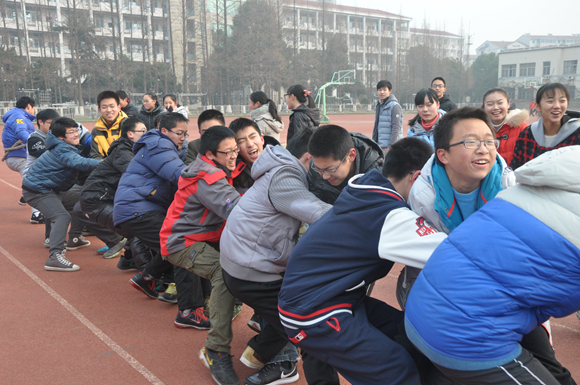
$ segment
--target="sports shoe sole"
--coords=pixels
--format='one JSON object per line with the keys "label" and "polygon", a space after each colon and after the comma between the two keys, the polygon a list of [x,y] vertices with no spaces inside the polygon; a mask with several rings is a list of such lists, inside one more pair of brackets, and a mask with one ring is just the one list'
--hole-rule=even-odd
{"label": "sports shoe sole", "polygon": [[164,294],[162,294],[158,296],[158,299],[161,301],[173,304],[177,304],[178,302],[176,295],[174,298],[166,298],[165,299]]}
{"label": "sports shoe sole", "polygon": [[34,219],[30,219],[30,223],[33,224],[44,224],[45,222],[45,220],[44,219],[40,220]]}
{"label": "sports shoe sole", "polygon": [[[179,323],[176,321],[174,321],[174,325],[178,328],[185,329],[190,328],[194,328],[200,330],[208,330],[211,328],[209,327],[196,326],[189,324],[183,324]],[[209,366],[208,367],[209,369]]]}
{"label": "sports shoe sole", "polygon": [[[294,376],[280,379],[272,382],[269,382],[268,385],[279,385],[293,383],[299,380],[300,377],[298,372],[296,370],[296,374]],[[246,382],[244,379],[243,384],[246,385],[254,385],[250,382]]]}
{"label": "sports shoe sole", "polygon": [[21,197],[18,202],[18,204],[22,206],[26,206],[27,205],[26,201],[24,201],[23,197]]}
{"label": "sports shoe sole", "polygon": [[222,383],[217,380],[211,371],[211,369],[206,359],[204,351],[204,349],[203,347],[200,351],[200,355],[199,357],[200,359],[203,363],[210,371],[210,373],[213,379],[217,384],[222,385],[223,385]]}
{"label": "sports shoe sole", "polygon": [[89,241],[85,241],[89,243],[77,246],[66,246],[66,250],[68,251],[72,251],[87,247],[91,245]]}
{"label": "sports shoe sole", "polygon": [[247,367],[252,369],[256,369],[258,370],[263,368],[265,366],[263,365],[259,365],[252,362],[248,360],[242,356],[241,358],[240,356],[240,361]]}
{"label": "sports shoe sole", "polygon": [[119,250],[119,251],[115,253],[110,255],[106,255],[106,253],[103,254],[103,258],[106,259],[112,259],[120,255],[124,250]]}
{"label": "sports shoe sole", "polygon": [[129,282],[133,287],[144,294],[148,297],[152,299],[157,299],[157,297],[151,295],[144,290],[136,283],[130,279]]}
{"label": "sports shoe sole", "polygon": [[257,333],[261,333],[261,326],[259,323],[252,320],[250,320],[249,322],[248,320],[247,326],[252,330]]}
{"label": "sports shoe sole", "polygon": [[70,272],[72,272],[80,270],[80,267],[77,265],[73,265],[73,267],[69,268],[50,267],[45,265],[45,267],[44,265],[45,270],[50,271]]}

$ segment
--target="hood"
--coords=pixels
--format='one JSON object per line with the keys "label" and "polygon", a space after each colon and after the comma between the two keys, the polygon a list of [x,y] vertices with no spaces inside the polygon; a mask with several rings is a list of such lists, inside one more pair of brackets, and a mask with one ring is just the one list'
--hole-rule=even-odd
{"label": "hood", "polygon": [[514,109],[514,110],[508,112],[507,116],[506,117],[506,123],[510,125],[512,127],[518,127],[524,123],[529,117],[529,111],[527,110]]}
{"label": "hood", "polygon": [[128,138],[120,137],[120,138],[114,141],[111,144],[108,150],[108,155],[109,155],[118,147],[125,147],[130,150],[133,148],[134,143],[130,140]]}
{"label": "hood", "polygon": [[[566,113],[562,119],[562,124],[559,131],[550,147],[554,147],[571,135],[580,127],[580,113],[575,111],[566,111]],[[540,116],[539,120],[531,125],[531,131],[534,138],[538,145],[542,147],[547,147],[545,144],[543,118]]]}
{"label": "hood", "polygon": [[[269,103],[267,103],[251,111],[250,116],[252,120],[254,120],[258,118],[266,118],[273,119],[273,118],[269,112]],[[262,116],[264,115],[270,115],[268,116]]]}
{"label": "hood", "polygon": [[370,138],[363,134],[350,132],[350,134],[357,152],[357,158],[361,161],[359,162],[357,172],[365,172],[372,168],[376,167],[376,163],[380,161],[382,166],[383,153],[382,150],[378,144]]}
{"label": "hood", "polygon": [[292,166],[300,169],[304,174],[305,178],[307,173],[303,165],[283,147],[267,145],[252,166],[251,171],[252,179],[256,180],[272,169],[281,166]]}
{"label": "hood", "polygon": [[16,108],[9,110],[2,118],[3,122],[6,123],[14,114],[23,115],[31,121],[35,120],[35,116],[20,108]]}
{"label": "hood", "polygon": [[[179,113],[183,115],[185,115],[187,112],[187,110],[185,106],[179,105],[178,104],[177,108],[171,111],[167,110],[164,109],[164,112],[174,112]],[[155,111],[155,110],[156,109],[152,110]]]}
{"label": "hood", "polygon": [[174,144],[176,152],[177,150],[177,146],[170,138],[163,134],[159,131],[155,129],[145,132],[142,137],[138,141],[134,143],[133,148],[133,153],[136,154],[143,147],[153,148],[156,147],[161,139],[166,139]]}
{"label": "hood", "polygon": [[295,109],[291,110],[295,112],[300,112],[305,114],[314,122],[316,126],[319,126],[320,122],[320,110],[317,108],[310,108],[305,105],[306,104],[302,104]]}
{"label": "hood", "polygon": [[549,151],[531,160],[516,170],[515,173],[518,184],[521,184],[540,187],[545,186],[576,193],[580,193],[580,146],[568,146]]}
{"label": "hood", "polygon": [[421,119],[419,115],[418,115],[410,121],[414,121],[409,128],[410,132],[411,131],[417,135],[428,133],[432,134],[438,124],[440,119],[446,114],[446,112],[442,110],[438,110],[438,115],[437,120],[435,123],[428,132],[426,130],[421,123]]}
{"label": "hood", "polygon": [[332,210],[338,215],[347,213],[354,210],[359,211],[375,207],[384,200],[383,194],[377,194],[377,192],[381,192],[402,201],[404,200],[396,191],[390,182],[378,170],[374,169],[364,174],[359,174],[352,177],[348,182],[339,199],[335,203]]}
{"label": "hood", "polygon": [[162,106],[158,104],[160,103],[156,102],[155,108],[151,111],[146,110],[143,104],[140,111],[140,113],[141,113],[145,115],[156,115],[164,111],[165,110],[163,106]]}

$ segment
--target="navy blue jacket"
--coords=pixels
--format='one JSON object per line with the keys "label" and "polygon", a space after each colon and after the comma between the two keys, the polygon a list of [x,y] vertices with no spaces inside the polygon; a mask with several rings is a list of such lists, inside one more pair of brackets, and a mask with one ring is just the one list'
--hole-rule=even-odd
{"label": "navy blue jacket", "polygon": [[46,150],[37,160],[30,169],[23,181],[23,187],[34,192],[45,192],[49,191],[60,192],[69,190],[75,183],[80,172],[89,172],[96,168],[100,161],[95,159],[88,159],[81,156],[77,148],[58,138],[49,131],[45,142]]}
{"label": "navy blue jacket", "polygon": [[180,174],[185,165],[179,156],[177,147],[171,139],[157,130],[152,130],[145,133],[133,147],[134,156],[125,172],[120,179],[114,201],[114,211],[113,215],[115,226],[146,213],[152,211],[166,212],[173,200],[178,184]]}

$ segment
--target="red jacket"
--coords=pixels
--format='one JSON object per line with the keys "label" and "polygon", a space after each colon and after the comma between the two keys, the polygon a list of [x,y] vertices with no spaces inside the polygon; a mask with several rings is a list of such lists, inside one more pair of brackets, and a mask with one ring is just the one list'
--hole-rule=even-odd
{"label": "red jacket", "polygon": [[497,137],[500,141],[500,146],[498,149],[498,153],[506,160],[506,164],[510,166],[514,151],[516,141],[519,135],[527,126],[526,120],[529,118],[529,112],[526,110],[521,110],[517,109],[509,112],[507,116],[506,122],[496,133]]}

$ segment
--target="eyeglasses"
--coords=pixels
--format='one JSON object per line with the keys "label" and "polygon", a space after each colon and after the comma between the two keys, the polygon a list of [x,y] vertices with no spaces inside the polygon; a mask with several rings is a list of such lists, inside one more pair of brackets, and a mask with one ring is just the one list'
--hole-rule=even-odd
{"label": "eyeglasses", "polygon": [[461,144],[463,144],[466,149],[476,149],[480,148],[481,144],[484,143],[485,147],[488,149],[495,149],[499,148],[500,142],[500,141],[496,139],[495,140],[487,139],[489,140],[484,140],[468,139],[470,140],[466,140],[452,144],[449,145],[442,148],[447,148]]}
{"label": "eyeglasses", "polygon": [[240,149],[241,148],[237,147],[236,148],[230,151],[225,152],[223,151],[216,150],[217,153],[220,153],[226,155],[228,157],[230,157],[235,154],[237,155],[240,151]]}
{"label": "eyeglasses", "polygon": [[76,130],[69,130],[65,132],[66,134],[71,135],[78,134],[80,132],[79,129],[74,129]]}
{"label": "eyeglasses", "polygon": [[315,166],[314,162],[312,160],[311,167],[312,169],[322,175],[325,174],[330,176],[330,175],[334,174],[346,159],[350,152],[350,150],[344,157],[341,161],[339,165],[333,170],[322,170]]}
{"label": "eyeglasses", "polygon": [[443,88],[446,86],[443,84],[432,84],[432,86],[430,87],[435,88]]}
{"label": "eyeglasses", "polygon": [[139,133],[144,133],[148,131],[146,130],[129,130],[132,132]]}
{"label": "eyeglasses", "polygon": [[170,132],[176,135],[180,138],[184,137],[186,140],[189,136],[187,132],[178,133],[171,130],[167,130]]}

